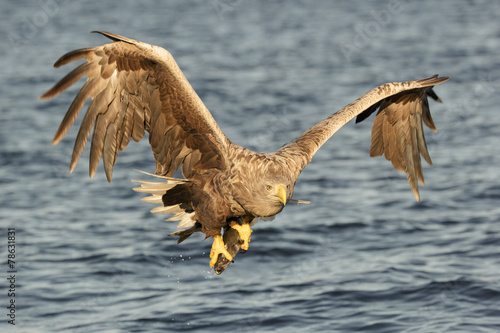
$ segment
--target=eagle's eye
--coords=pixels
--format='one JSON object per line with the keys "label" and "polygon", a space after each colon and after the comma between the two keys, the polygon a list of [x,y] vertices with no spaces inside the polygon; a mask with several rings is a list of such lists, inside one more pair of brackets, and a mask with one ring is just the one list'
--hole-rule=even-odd
{"label": "eagle's eye", "polygon": [[271,191],[272,190],[272,186],[270,185],[266,185],[266,189],[267,191]]}
{"label": "eagle's eye", "polygon": [[286,188],[288,191],[290,189],[290,185],[287,185]]}

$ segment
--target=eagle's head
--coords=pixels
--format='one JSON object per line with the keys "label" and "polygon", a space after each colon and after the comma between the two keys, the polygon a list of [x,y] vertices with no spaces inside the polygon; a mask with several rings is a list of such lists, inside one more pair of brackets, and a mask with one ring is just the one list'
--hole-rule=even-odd
{"label": "eagle's head", "polygon": [[[279,177],[265,177],[259,188],[261,196],[265,198],[266,201],[276,209],[280,209],[277,213],[281,211],[291,197],[293,192],[293,184],[285,178]],[[274,213],[269,215],[275,215]]]}
{"label": "eagle's head", "polygon": [[261,175],[263,176],[254,178],[250,186],[247,185],[245,189],[246,195],[239,200],[238,200],[245,210],[254,216],[262,217],[273,216],[281,212],[293,194],[294,182],[282,176],[272,175]]}

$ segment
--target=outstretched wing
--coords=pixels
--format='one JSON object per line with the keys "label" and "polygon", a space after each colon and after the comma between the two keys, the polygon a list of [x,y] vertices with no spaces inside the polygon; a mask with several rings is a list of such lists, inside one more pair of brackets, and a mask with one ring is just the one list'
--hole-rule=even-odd
{"label": "outstretched wing", "polygon": [[339,129],[354,117],[358,116],[357,122],[362,121],[375,111],[379,110],[375,119],[372,130],[370,156],[379,156],[384,154],[397,170],[405,171],[412,190],[417,200],[420,200],[418,186],[418,179],[423,185],[424,181],[420,158],[421,154],[427,162],[432,165],[427,149],[423,130],[422,119],[427,126],[437,131],[430,114],[427,96],[431,96],[435,100],[441,101],[432,89],[433,86],[447,81],[448,77],[440,77],[436,75],[426,79],[403,82],[389,83],[375,88],[358,99],[311,128],[298,138],[281,148],[277,153],[295,160],[299,172],[308,164],[317,150]]}
{"label": "outstretched wing", "polygon": [[377,157],[384,154],[386,159],[390,161],[395,169],[406,172],[408,180],[415,196],[419,201],[418,180],[424,186],[424,180],[420,155],[432,166],[432,162],[428,152],[424,134],[423,122],[434,131],[437,131],[431,116],[427,96],[429,96],[437,101],[442,102],[431,88],[398,93],[374,105],[369,109],[357,116],[356,123],[361,122],[378,109],[372,129],[371,138],[370,157]]}
{"label": "outstretched wing", "polygon": [[85,115],[75,142],[70,168],[73,172],[93,128],[91,144],[89,172],[91,178],[95,174],[101,155],[108,182],[112,177],[112,170],[120,150],[125,150],[130,138],[137,142],[141,140],[147,130],[149,134],[149,140],[156,162],[156,174],[170,176],[183,165],[182,172],[186,178],[209,169],[225,169],[227,162],[227,149],[229,141],[222,132],[210,113],[184,76],[174,59],[165,49],[106,32],[97,32],[111,39],[114,43],[72,51],[61,57],[53,66],[58,67],[80,59],[87,60],[67,75],[40,98],[53,98],[75,83],[83,76],[87,76],[87,80],[69,108],[51,144],[57,144],[65,135],[74,122],[87,99],[91,97],[91,102]]}

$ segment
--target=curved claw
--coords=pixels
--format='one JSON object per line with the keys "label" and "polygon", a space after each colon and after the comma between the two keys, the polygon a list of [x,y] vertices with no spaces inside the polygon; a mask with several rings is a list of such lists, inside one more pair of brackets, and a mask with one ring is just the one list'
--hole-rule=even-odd
{"label": "curved claw", "polygon": [[229,252],[227,250],[223,241],[222,235],[218,235],[214,236],[214,240],[212,246],[210,254],[211,261],[210,262],[210,266],[212,267],[216,264],[219,254],[223,254],[230,263],[233,259],[233,258]]}
{"label": "curved claw", "polygon": [[251,239],[251,233],[253,232],[250,227],[250,223],[244,223],[240,225],[239,223],[233,221],[232,223],[231,221],[230,227],[238,231],[240,238],[243,240],[243,244],[240,246],[242,250],[248,250],[249,246],[249,243]]}

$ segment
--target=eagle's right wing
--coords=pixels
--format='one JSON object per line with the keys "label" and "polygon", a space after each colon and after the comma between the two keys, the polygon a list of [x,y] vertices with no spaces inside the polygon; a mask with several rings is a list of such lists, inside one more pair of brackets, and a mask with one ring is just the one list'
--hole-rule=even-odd
{"label": "eagle's right wing", "polygon": [[147,130],[149,134],[149,141],[156,160],[156,174],[170,176],[183,165],[183,174],[188,179],[194,174],[210,169],[225,170],[227,163],[227,150],[230,142],[222,132],[210,113],[189,83],[170,54],[165,49],[106,32],[99,32],[115,43],[72,51],[60,58],[53,66],[57,67],[81,59],[87,60],[67,75],[40,98],[52,98],[65,90],[76,82],[83,76],[87,76],[87,80],[69,108],[51,144],[57,144],[64,136],[72,125],[87,99],[91,97],[91,102],[83,120],[75,142],[70,168],[71,172],[75,168],[93,127],[89,171],[91,178],[95,173],[102,154],[107,179],[111,182],[113,166],[120,150],[124,150],[131,138],[136,141],[141,140]]}

